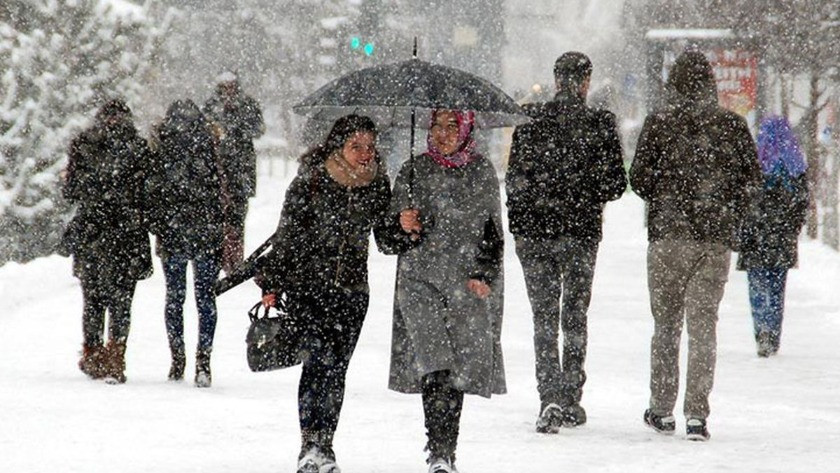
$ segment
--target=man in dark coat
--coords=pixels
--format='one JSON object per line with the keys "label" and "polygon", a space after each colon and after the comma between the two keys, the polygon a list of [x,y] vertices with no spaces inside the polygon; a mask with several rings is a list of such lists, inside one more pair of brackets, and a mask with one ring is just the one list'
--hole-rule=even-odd
{"label": "man in dark coat", "polygon": [[[577,52],[567,52],[558,58],[554,66],[557,94],[554,101],[533,106],[528,110],[534,119],[531,123],[518,127],[514,133],[506,182],[510,228],[516,239],[516,251],[522,265],[533,314],[537,380],[541,406],[537,432],[554,433],[562,426],[577,426],[586,422],[586,414],[580,403],[586,376],[584,367],[587,339],[587,316],[598,246],[601,238],[602,212],[606,202],[619,198],[627,187],[621,148],[614,114],[585,105],[593,65],[586,56]],[[564,334],[562,365],[558,348],[559,324]],[[562,316],[559,302],[562,296]]]}
{"label": "man in dark coat", "polygon": [[225,201],[225,239],[223,259],[223,269],[228,272],[237,264],[243,260],[244,226],[248,208],[248,199],[256,194],[256,156],[253,140],[263,134],[265,130],[261,109],[257,101],[242,92],[238,79],[232,73],[226,72],[219,79],[215,94],[204,104],[203,111],[212,124],[217,135],[218,147]]}
{"label": "man in dark coat", "polygon": [[749,207],[750,196],[761,184],[755,146],[744,118],[719,106],[712,68],[702,52],[690,51],[678,56],[666,84],[667,104],[646,118],[630,173],[630,182],[635,192],[648,203],[648,283],[655,328],[651,344],[650,405],[644,416],[645,423],[660,433],[672,434],[675,429],[674,409],[679,388],[679,346],[684,319],[687,326],[689,351],[684,409],[688,439],[706,441],[709,437],[706,421],[710,411],[708,399],[713,385],[716,350],[716,325],[738,227]]}
{"label": "man in dark coat", "polygon": [[[80,369],[91,378],[105,377],[118,383],[125,382],[125,349],[130,326],[131,306],[137,282],[152,275],[150,243],[144,220],[144,204],[142,191],[149,151],[146,141],[138,135],[133,123],[130,109],[122,99],[113,99],[102,106],[96,117],[96,123],[73,140],[70,147],[63,191],[64,197],[79,207],[63,238],[63,251],[73,255],[73,272],[81,281],[84,304],[83,315],[84,343]],[[103,334],[106,311],[110,314],[108,327],[109,341],[107,347],[103,347]]]}

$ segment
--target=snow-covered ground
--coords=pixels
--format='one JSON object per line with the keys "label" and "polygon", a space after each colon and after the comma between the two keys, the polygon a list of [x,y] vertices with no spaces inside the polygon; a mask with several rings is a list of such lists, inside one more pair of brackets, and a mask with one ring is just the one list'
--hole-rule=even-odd
{"label": "snow-covered ground", "polygon": [[[840,472],[840,255],[814,242],[802,242],[800,268],[790,274],[782,350],[776,358],[760,359],[755,356],[744,274],[733,269],[720,312],[717,373],[709,424],[713,439],[706,444],[684,441],[682,417],[678,415],[678,435],[665,438],[644,427],[640,418],[648,400],[649,341],[652,331],[645,277],[645,238],[642,201],[630,194],[608,206],[590,313],[588,380],[582,400],[590,418],[587,425],[548,436],[533,432],[538,403],[534,379],[531,318],[521,271],[509,234],[506,249],[506,308],[503,338],[509,394],[487,400],[468,396],[463,416],[457,463],[462,473],[544,472]],[[166,382],[169,358],[163,320],[164,282],[157,260],[155,276],[138,284],[127,356],[127,385],[112,386],[86,379],[76,366],[81,340],[81,292],[69,259],[53,256],[24,265],[6,264],[0,271],[0,472],[294,472],[299,445],[296,404],[299,367],[270,373],[250,373],[245,362],[246,311],[259,297],[258,289],[250,282],[221,297],[213,363],[214,387],[202,391],[191,386],[193,355],[188,356],[187,383]],[[343,472],[425,472],[424,435],[420,398],[387,391],[391,311],[395,258],[373,253],[370,261],[372,302],[360,343],[350,368],[346,399],[334,447]],[[275,228],[287,178],[263,176],[247,222],[248,248],[254,248]],[[196,343],[195,303],[188,299],[185,319],[188,347]]]}

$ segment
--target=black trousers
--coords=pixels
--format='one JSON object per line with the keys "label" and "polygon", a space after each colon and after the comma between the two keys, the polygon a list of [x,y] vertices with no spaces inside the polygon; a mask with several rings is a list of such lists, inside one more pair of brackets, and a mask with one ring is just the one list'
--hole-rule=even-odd
{"label": "black trousers", "polygon": [[433,458],[442,457],[454,462],[460,424],[460,420],[463,404],[464,392],[452,387],[450,380],[450,370],[433,372],[424,376],[422,382],[423,386],[422,397],[428,441],[428,449]]}
{"label": "black trousers", "polygon": [[[587,347],[587,312],[589,306],[598,246],[598,242],[564,237],[553,239],[535,239],[516,237],[516,251],[522,265],[528,294],[533,314],[537,380],[539,393],[542,404],[554,403],[563,406],[579,403],[586,378],[584,367]],[[563,354],[560,360],[558,341],[560,327],[563,334]]]}
{"label": "black trousers", "polygon": [[298,392],[299,419],[304,447],[311,442],[326,448],[331,447],[333,435],[337,427],[344,397],[346,373],[360,334],[369,303],[369,294],[361,292],[349,292],[336,288],[292,297],[291,309],[306,320],[302,348],[305,354]]}
{"label": "black trousers", "polygon": [[131,311],[131,307],[137,282],[133,280],[117,282],[113,282],[108,278],[86,276],[80,279],[83,297],[83,316],[82,320],[84,344],[90,346],[102,345],[104,341],[104,330],[106,311],[109,315],[108,335],[111,340],[117,343],[125,343],[129,334]]}

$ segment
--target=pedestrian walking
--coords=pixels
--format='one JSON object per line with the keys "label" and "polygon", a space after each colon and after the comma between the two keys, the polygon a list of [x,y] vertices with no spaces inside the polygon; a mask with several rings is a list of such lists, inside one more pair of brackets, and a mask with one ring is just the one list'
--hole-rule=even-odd
{"label": "pedestrian walking", "polygon": [[784,312],[785,289],[788,270],[797,266],[798,236],[804,223],[808,204],[807,165],[797,139],[785,117],[768,117],[761,122],[758,135],[758,159],[763,176],[763,185],[755,196],[740,235],[740,250],[737,269],[747,271],[755,340],[758,356],[765,357],[776,354],[779,350]]}
{"label": "pedestrian walking", "polygon": [[392,219],[399,221],[404,242],[399,253],[394,308],[390,377],[389,388],[399,392],[421,394],[428,440],[429,473],[453,473],[464,394],[473,394],[485,397],[506,392],[500,338],[502,325],[503,285],[501,210],[498,179],[491,162],[475,151],[476,144],[473,138],[474,116],[472,112],[437,110],[432,115],[426,152],[410,159],[403,165],[396,180],[390,211]]}
{"label": "pedestrian walking", "polygon": [[[68,164],[64,179],[63,195],[68,201],[77,205],[76,213],[63,237],[64,253],[73,255],[73,273],[80,280],[83,298],[83,351],[79,366],[82,372],[94,379],[104,378],[111,383],[126,383],[125,354],[131,319],[131,307],[138,280],[148,278],[153,272],[149,237],[144,218],[144,196],[142,191],[149,151],[146,140],[139,136],[133,122],[131,111],[124,100],[118,98],[107,101],[97,112],[95,123],[72,141],[68,155]],[[108,313],[108,344],[104,345],[105,314]]]}
{"label": "pedestrian walking", "polygon": [[[541,403],[536,428],[540,433],[556,433],[561,426],[574,427],[586,423],[586,411],[580,404],[586,376],[584,365],[587,346],[587,316],[599,243],[602,235],[602,213],[606,202],[617,199],[623,194],[627,185],[615,115],[608,111],[587,107],[586,100],[593,66],[588,57],[578,52],[566,52],[558,58],[554,66],[557,93],[553,101],[525,106],[534,120],[515,129],[506,179],[507,203],[510,230],[516,241],[516,252],[522,266],[533,316],[537,386]],[[563,338],[562,360],[559,352],[558,341],[561,326]]]}
{"label": "pedestrian walking", "polygon": [[256,153],[253,141],[263,135],[265,128],[259,103],[253,98],[243,92],[238,78],[232,72],[225,72],[219,78],[214,94],[204,105],[203,112],[211,123],[216,134],[225,208],[224,237],[222,260],[222,268],[228,273],[243,260],[245,219],[248,211],[248,199],[256,194]]}
{"label": "pedestrian walking", "polygon": [[171,355],[171,365],[168,378],[173,381],[183,380],[186,363],[183,320],[183,307],[186,296],[186,274],[188,263],[192,263],[196,304],[199,318],[199,332],[196,355],[195,386],[210,387],[212,382],[210,363],[217,318],[216,302],[212,287],[220,271],[223,215],[221,179],[209,123],[192,100],[178,100],[170,105],[162,123],[156,127],[154,162],[146,185],[149,198],[151,228],[157,239],[157,253],[161,259],[166,282],[165,322]]}
{"label": "pedestrian walking", "polygon": [[718,309],[728,277],[731,251],[736,245],[736,234],[749,207],[751,195],[760,185],[760,174],[754,143],[744,118],[718,106],[716,86],[711,65],[701,51],[689,51],[681,54],[671,69],[666,85],[667,98],[665,106],[649,115],[645,120],[630,173],[630,186],[648,203],[648,283],[654,326],[651,348],[650,404],[644,415],[645,423],[660,433],[671,434],[675,431],[674,409],[679,387],[679,345],[684,320],[687,327],[689,351],[683,412],[686,418],[687,439],[708,440],[709,397],[714,379]]}
{"label": "pedestrian walking", "polygon": [[298,389],[298,404],[301,439],[298,473],[339,473],[333,448],[333,440],[344,398],[346,373],[363,325],[369,302],[367,259],[371,229],[378,243],[394,239],[387,234],[397,232],[396,221],[388,225],[385,219],[391,195],[389,178],[376,150],[377,131],[373,121],[364,116],[348,115],[337,120],[324,141],[303,155],[300,171],[288,188],[272,249],[256,279],[263,291],[263,305],[274,306],[281,295],[286,294],[286,309],[301,323],[302,371]]}

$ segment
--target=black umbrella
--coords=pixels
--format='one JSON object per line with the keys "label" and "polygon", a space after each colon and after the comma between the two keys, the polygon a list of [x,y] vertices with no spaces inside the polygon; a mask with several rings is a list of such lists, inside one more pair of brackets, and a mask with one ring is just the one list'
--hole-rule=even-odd
{"label": "black umbrella", "polygon": [[419,119],[421,124],[433,109],[469,110],[475,113],[477,126],[483,128],[493,128],[519,125],[528,121],[525,112],[503,91],[484,79],[459,69],[423,61],[415,57],[405,61],[366,68],[349,73],[327,84],[293,107],[295,112],[320,121],[331,121],[351,113],[370,116],[381,126],[412,127],[412,114]]}

